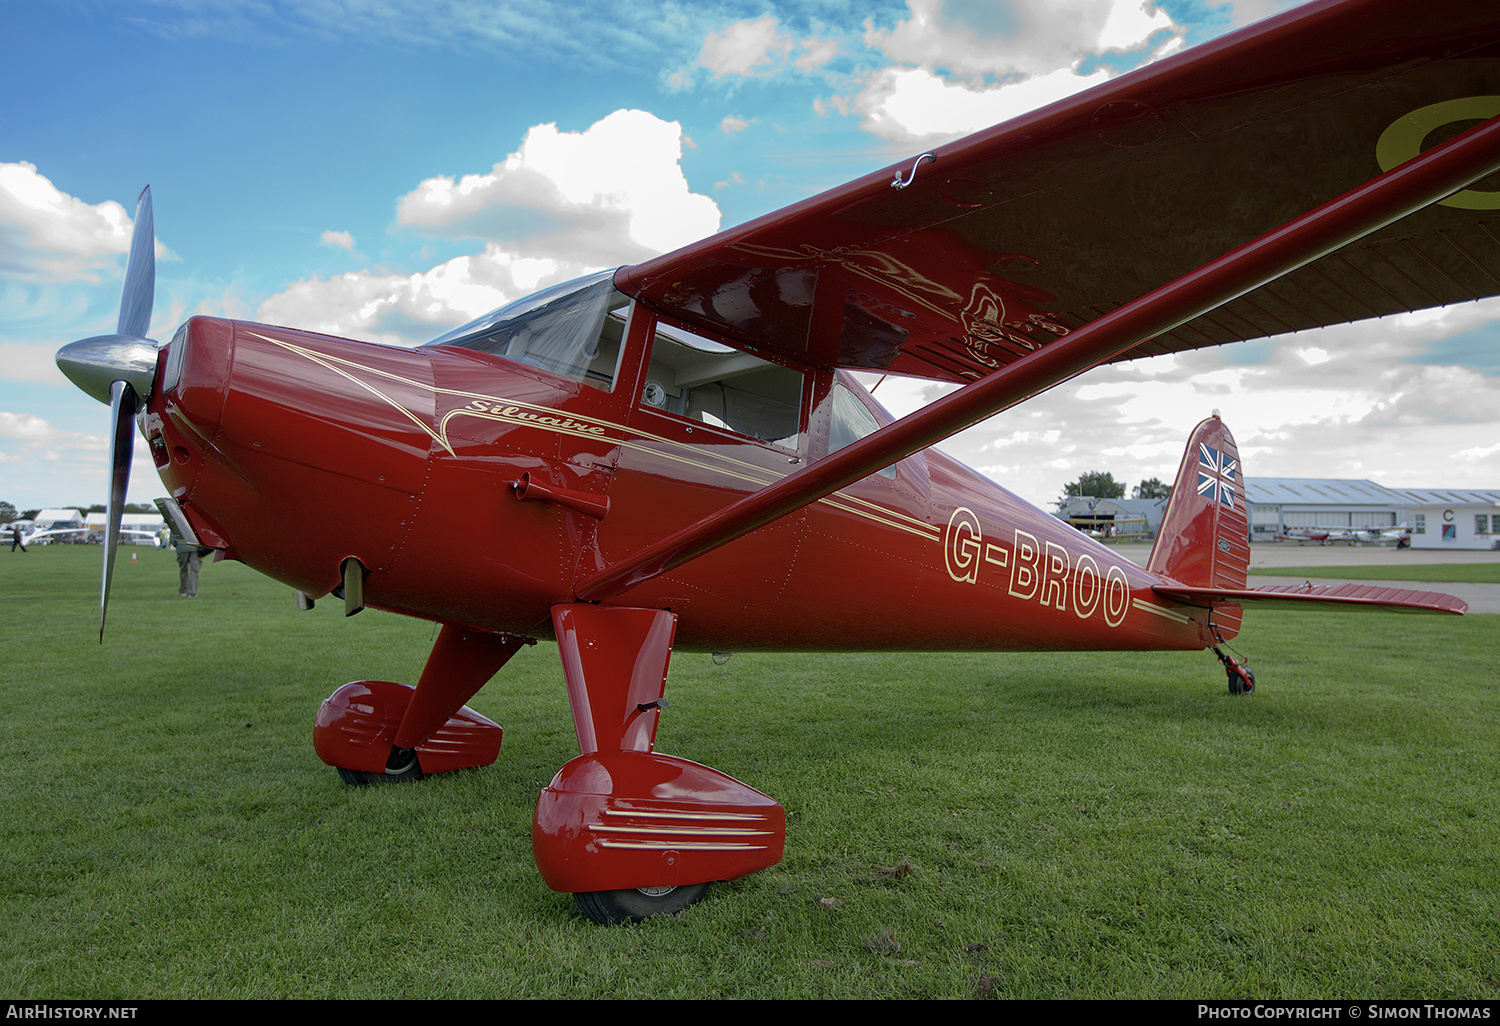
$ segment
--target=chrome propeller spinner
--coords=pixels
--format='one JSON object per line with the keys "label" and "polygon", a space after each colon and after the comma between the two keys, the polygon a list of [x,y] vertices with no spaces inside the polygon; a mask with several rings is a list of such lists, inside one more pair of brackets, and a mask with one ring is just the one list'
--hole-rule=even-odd
{"label": "chrome propeller spinner", "polygon": [[139,197],[123,288],[116,334],[91,337],[63,346],[56,355],[57,364],[64,374],[86,393],[111,406],[111,459],[110,484],[101,586],[99,636],[102,641],[133,448],[133,419],[152,389],[157,358],[157,344],[146,338],[153,306],[155,277],[154,228],[149,185]]}

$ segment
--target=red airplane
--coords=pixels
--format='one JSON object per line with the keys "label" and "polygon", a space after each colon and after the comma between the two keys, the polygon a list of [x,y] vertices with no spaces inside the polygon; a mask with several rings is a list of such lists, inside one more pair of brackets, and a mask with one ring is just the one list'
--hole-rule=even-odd
{"label": "red airplane", "polygon": [[1333,534],[1331,530],[1312,528],[1295,530],[1274,536],[1276,541],[1297,541],[1300,545],[1310,541],[1320,544],[1329,544]]}
{"label": "red airplane", "polygon": [[[332,592],[352,615],[367,605],[438,622],[442,629],[417,686],[368,680],[341,686],[318,712],[314,747],[349,782],[409,779],[493,762],[502,729],[464,705],[524,644],[556,640],[581,749],[539,796],[532,837],[542,878],[600,923],[680,910],[709,886],[774,865],[784,849],[785,813],[774,800],[719,771],[654,751],[672,650],[1214,649],[1235,692],[1249,691],[1254,677],[1220,646],[1237,634],[1245,601],[1465,611],[1451,596],[1363,587],[1251,589],[1238,449],[1217,415],[1194,430],[1149,565],[1140,568],[928,446],[1095,365],[1465,300],[1500,291],[1500,193],[1473,184],[1500,167],[1500,18],[1486,5],[1350,0],[1309,5],[662,257],[547,289],[411,350],[257,324],[195,316],[164,346],[146,340],[154,283],[150,194],[141,197],[117,333],[64,347],[58,364],[112,409],[114,464],[101,599],[101,641],[134,423],[147,439],[179,531],[296,589],[303,605]],[[918,413],[894,422],[846,372],[858,368],[964,384]],[[320,512],[295,533],[277,527],[288,496]]]}

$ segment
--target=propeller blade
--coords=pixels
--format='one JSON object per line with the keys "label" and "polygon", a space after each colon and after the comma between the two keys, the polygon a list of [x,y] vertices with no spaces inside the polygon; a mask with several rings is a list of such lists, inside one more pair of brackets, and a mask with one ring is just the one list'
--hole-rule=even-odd
{"label": "propeller blade", "polygon": [[59,350],[56,357],[59,368],[82,390],[111,406],[111,476],[101,585],[99,637],[102,643],[134,443],[134,419],[153,386],[158,353],[157,346],[144,336],[149,328],[154,299],[155,271],[154,224],[149,185],[139,196],[121,299],[117,333],[76,341]]}
{"label": "propeller blade", "polygon": [[123,509],[128,483],[134,443],[133,424],[138,402],[134,389],[127,381],[117,380],[111,386],[111,484],[108,504],[100,603],[99,639],[102,645],[109,596],[114,568]]}
{"label": "propeller blade", "polygon": [[154,223],[149,184],[143,190],[139,197],[122,293],[117,334],[144,339],[149,329],[154,299],[155,270],[154,237]]}

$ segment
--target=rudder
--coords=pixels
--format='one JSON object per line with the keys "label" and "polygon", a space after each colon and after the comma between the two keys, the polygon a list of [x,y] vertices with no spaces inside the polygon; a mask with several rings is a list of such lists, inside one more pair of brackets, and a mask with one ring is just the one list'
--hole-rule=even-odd
{"label": "rudder", "polygon": [[[1232,589],[1244,589],[1248,579],[1249,554],[1248,524],[1238,450],[1232,435],[1216,414],[1198,425],[1190,436],[1148,565],[1151,572],[1189,586]],[[1221,626],[1238,631],[1239,614],[1238,606],[1219,606],[1215,619]]]}

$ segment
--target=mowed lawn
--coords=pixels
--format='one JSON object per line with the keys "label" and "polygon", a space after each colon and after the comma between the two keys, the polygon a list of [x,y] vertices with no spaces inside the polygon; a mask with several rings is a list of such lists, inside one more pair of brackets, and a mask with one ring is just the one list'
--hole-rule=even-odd
{"label": "mowed lawn", "polygon": [[349,789],[312,754],[309,732],[319,701],[347,679],[416,680],[435,633],[431,625],[370,610],[346,620],[336,600],[299,614],[289,590],[233,562],[205,566],[200,599],[177,599],[173,557],[146,549],[120,563],[104,645],[97,644],[98,549],[58,547],[0,559],[6,637],[0,692],[0,991],[9,997],[889,997],[1492,998],[1500,993],[1500,617],[1251,613],[1238,643],[1260,680],[1253,698],[1231,698],[1209,653],[737,655],[721,667],[702,654],[675,653],[658,749],[715,766],[778,798],[788,810],[787,857],[769,871],[713,889],[706,901],[680,916],[612,930],[593,925],[542,883],[531,861],[529,827],[536,794],[576,749],[556,648],[544,642],[518,656],[471,704],[507,728],[497,764],[412,785]]}

